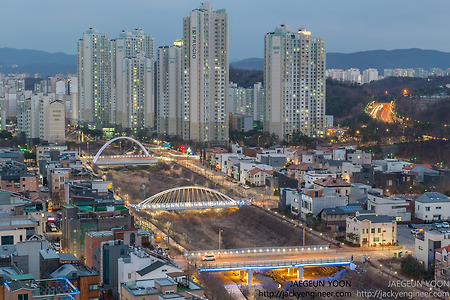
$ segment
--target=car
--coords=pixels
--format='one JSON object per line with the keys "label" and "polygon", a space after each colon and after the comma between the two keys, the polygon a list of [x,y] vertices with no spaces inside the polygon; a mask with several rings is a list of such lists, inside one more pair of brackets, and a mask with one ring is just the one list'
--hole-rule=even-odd
{"label": "car", "polygon": [[418,234],[419,233],[419,229],[412,229],[411,232],[413,235]]}
{"label": "car", "polygon": [[414,224],[410,223],[409,225],[408,223],[408,227],[413,229],[417,229],[417,226]]}
{"label": "car", "polygon": [[433,225],[437,228],[442,228],[442,224],[440,223],[434,223]]}
{"label": "car", "polygon": [[213,254],[206,254],[202,259],[202,261],[215,261],[215,255]]}
{"label": "car", "polygon": [[450,226],[450,224],[447,222],[443,222],[442,225],[443,228],[449,228]]}
{"label": "car", "polygon": [[251,188],[247,185],[245,184],[241,186],[245,189],[247,189]]}
{"label": "car", "polygon": [[232,183],[237,183],[237,180],[234,179],[233,178]]}

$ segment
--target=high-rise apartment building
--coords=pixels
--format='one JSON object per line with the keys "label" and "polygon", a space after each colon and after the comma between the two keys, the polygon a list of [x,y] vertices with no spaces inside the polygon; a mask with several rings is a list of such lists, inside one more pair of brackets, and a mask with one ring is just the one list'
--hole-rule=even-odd
{"label": "high-rise apartment building", "polygon": [[183,51],[182,55],[183,65],[183,138],[198,141],[226,141],[228,136],[227,100],[228,96],[229,67],[228,16],[224,9],[215,11],[210,3],[203,3],[200,8],[193,10],[183,21]]}
{"label": "high-rise apartment building", "polygon": [[171,136],[182,136],[183,105],[182,90],[182,41],[176,41],[173,46],[163,46],[158,48],[157,74],[156,95],[157,123],[157,130],[158,134],[165,134]]}
{"label": "high-rise apartment building", "polygon": [[265,34],[264,68],[265,100],[265,108],[264,129],[277,135],[281,139],[295,131],[299,131],[312,137],[320,137],[324,135],[325,115],[325,40],[318,38],[312,37],[310,32],[303,29],[297,31],[287,25],[282,25],[273,32]]}
{"label": "high-rise apartment building", "polygon": [[63,100],[56,100],[55,94],[51,93],[45,96],[41,93],[31,95],[31,97],[17,103],[17,119],[18,131],[25,133],[26,137],[30,139],[38,138],[49,142],[63,144],[65,141],[65,106]]}
{"label": "high-rise apartment building", "polygon": [[153,73],[154,55],[154,40],[150,35],[146,35],[143,30],[138,28],[131,32],[123,30],[118,38],[111,41],[111,123],[136,130],[141,130],[147,127],[154,127],[154,77]]}
{"label": "high-rise apartment building", "polygon": [[96,29],[91,28],[83,34],[83,38],[78,41],[78,85],[79,91],[78,95],[79,123],[84,124],[93,124],[99,126],[103,126],[111,123],[111,71],[110,48],[110,40]]}

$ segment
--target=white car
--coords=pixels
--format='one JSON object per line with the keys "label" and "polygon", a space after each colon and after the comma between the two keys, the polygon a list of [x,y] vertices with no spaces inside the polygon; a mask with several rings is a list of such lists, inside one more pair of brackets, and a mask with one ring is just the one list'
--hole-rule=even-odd
{"label": "white car", "polygon": [[418,229],[412,229],[411,232],[414,236],[416,234],[420,232],[419,231]]}
{"label": "white car", "polygon": [[443,228],[449,228],[450,226],[448,222],[443,222],[442,225]]}
{"label": "white car", "polygon": [[206,254],[202,259],[202,261],[215,261],[215,255],[213,254]]}

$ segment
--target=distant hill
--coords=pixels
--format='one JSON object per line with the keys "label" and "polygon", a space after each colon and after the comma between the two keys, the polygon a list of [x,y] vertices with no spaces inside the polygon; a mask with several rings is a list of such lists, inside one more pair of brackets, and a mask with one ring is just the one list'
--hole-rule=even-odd
{"label": "distant hill", "polygon": [[43,51],[24,49],[4,48],[0,48],[0,73],[28,73],[31,75],[35,73],[39,73],[43,76],[48,76],[60,73],[64,74],[77,72],[77,55],[72,55],[61,53],[51,53]]}
{"label": "distant hill", "polygon": [[[414,49],[364,51],[346,54],[342,53],[327,53],[327,69],[337,69],[359,68],[361,71],[369,68],[377,68],[382,75],[385,68],[412,68],[421,67],[427,69],[435,67],[446,69],[450,67],[450,53],[432,50],[424,50]],[[33,74],[37,72],[42,74],[42,76],[54,75],[58,73],[76,73],[77,69],[77,56],[61,53],[52,53],[36,50],[29,50],[9,48],[0,48],[0,73],[25,73]],[[262,58],[249,58],[230,63],[230,66],[236,69],[262,71],[264,62]]]}
{"label": "distant hill", "polygon": [[263,70],[264,66],[264,60],[261,58],[250,58],[246,59],[240,60],[230,63],[230,66],[237,69],[254,70]]}
{"label": "distant hill", "polygon": [[[359,68],[361,71],[370,68],[377,68],[382,75],[384,69],[403,68],[416,68],[420,67],[426,69],[435,68],[450,68],[450,53],[433,50],[425,50],[413,48],[414,49],[386,50],[382,50],[364,51],[346,54],[344,53],[327,53],[327,69],[340,69]],[[260,58],[250,58],[231,63],[230,65],[235,68],[253,70],[263,70],[264,59]]]}

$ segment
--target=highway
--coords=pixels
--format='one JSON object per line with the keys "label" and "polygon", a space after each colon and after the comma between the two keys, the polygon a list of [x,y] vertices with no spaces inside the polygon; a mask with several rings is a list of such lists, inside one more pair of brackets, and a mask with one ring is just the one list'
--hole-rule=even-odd
{"label": "highway", "polygon": [[368,108],[368,112],[371,117],[375,119],[379,119],[384,122],[388,123],[392,123],[396,120],[396,116],[393,110],[393,106],[392,103],[374,103]]}

